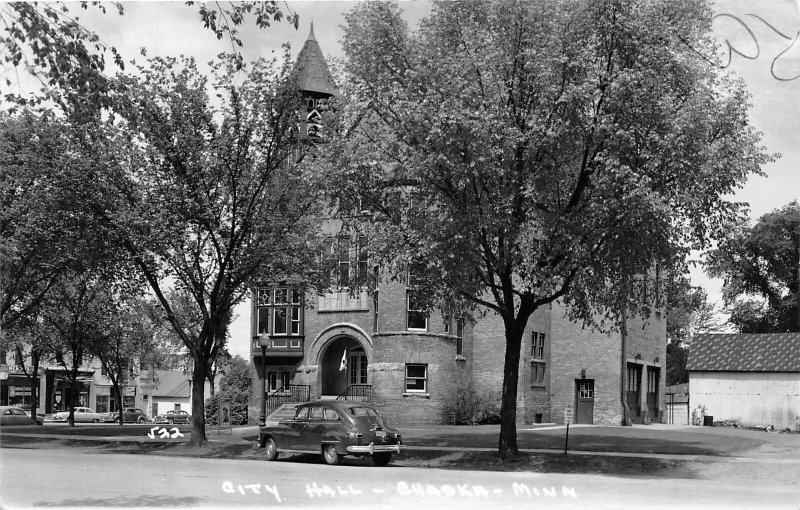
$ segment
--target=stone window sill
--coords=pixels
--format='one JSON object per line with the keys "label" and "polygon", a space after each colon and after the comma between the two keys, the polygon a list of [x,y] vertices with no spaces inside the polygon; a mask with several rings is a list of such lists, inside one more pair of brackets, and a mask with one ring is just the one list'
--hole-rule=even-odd
{"label": "stone window sill", "polygon": [[430,399],[430,394],[428,393],[416,392],[404,392],[402,395],[404,398],[413,397],[417,398]]}
{"label": "stone window sill", "polygon": [[461,355],[456,355],[455,357],[455,361],[466,361],[467,359],[465,356]]}

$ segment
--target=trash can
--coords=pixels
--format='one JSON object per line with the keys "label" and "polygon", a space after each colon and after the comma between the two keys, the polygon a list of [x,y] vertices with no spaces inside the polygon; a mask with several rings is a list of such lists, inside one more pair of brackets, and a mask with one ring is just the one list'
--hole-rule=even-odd
{"label": "trash can", "polygon": [[713,427],[714,423],[713,416],[709,416],[707,415],[703,417],[703,426],[708,426]]}

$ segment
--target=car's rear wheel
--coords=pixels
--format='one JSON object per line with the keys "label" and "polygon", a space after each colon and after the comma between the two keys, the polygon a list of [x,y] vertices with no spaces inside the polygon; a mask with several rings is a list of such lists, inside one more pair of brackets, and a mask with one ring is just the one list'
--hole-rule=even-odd
{"label": "car's rear wheel", "polygon": [[336,449],[335,445],[331,444],[323,445],[323,457],[325,462],[329,465],[336,465],[340,462],[341,458]]}
{"label": "car's rear wheel", "polygon": [[270,437],[266,440],[265,444],[266,460],[271,461],[275,461],[278,457],[278,452],[277,445],[274,439]]}
{"label": "car's rear wheel", "polygon": [[144,416],[140,416],[138,419],[138,423],[145,423],[145,418]]}
{"label": "car's rear wheel", "polygon": [[378,453],[374,453],[372,456],[372,459],[375,466],[384,466],[388,464],[391,460],[392,454],[388,452],[382,452]]}
{"label": "car's rear wheel", "polygon": [[174,423],[174,421],[171,417],[169,420],[168,418],[168,423],[169,425],[173,425]]}
{"label": "car's rear wheel", "polygon": [[99,421],[98,419],[94,419],[93,418],[92,423],[98,423]]}

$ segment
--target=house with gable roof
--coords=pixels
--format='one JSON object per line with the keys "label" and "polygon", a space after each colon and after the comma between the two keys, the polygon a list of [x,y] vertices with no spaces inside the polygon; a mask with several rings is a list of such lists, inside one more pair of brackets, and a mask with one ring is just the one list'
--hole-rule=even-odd
{"label": "house with gable roof", "polygon": [[687,364],[689,375],[689,399],[693,408],[704,407],[706,416],[712,416],[714,421],[733,420],[744,426],[771,426],[780,430],[789,429],[800,430],[800,333],[767,333],[763,334],[699,334],[693,338]]}

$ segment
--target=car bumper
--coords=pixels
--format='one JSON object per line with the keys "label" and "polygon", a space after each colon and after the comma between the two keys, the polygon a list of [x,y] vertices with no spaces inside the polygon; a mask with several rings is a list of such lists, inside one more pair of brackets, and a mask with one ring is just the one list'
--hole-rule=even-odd
{"label": "car bumper", "polygon": [[369,445],[348,446],[346,449],[348,453],[371,454],[384,452],[401,453],[405,448],[405,446],[401,444],[390,445],[369,443]]}

